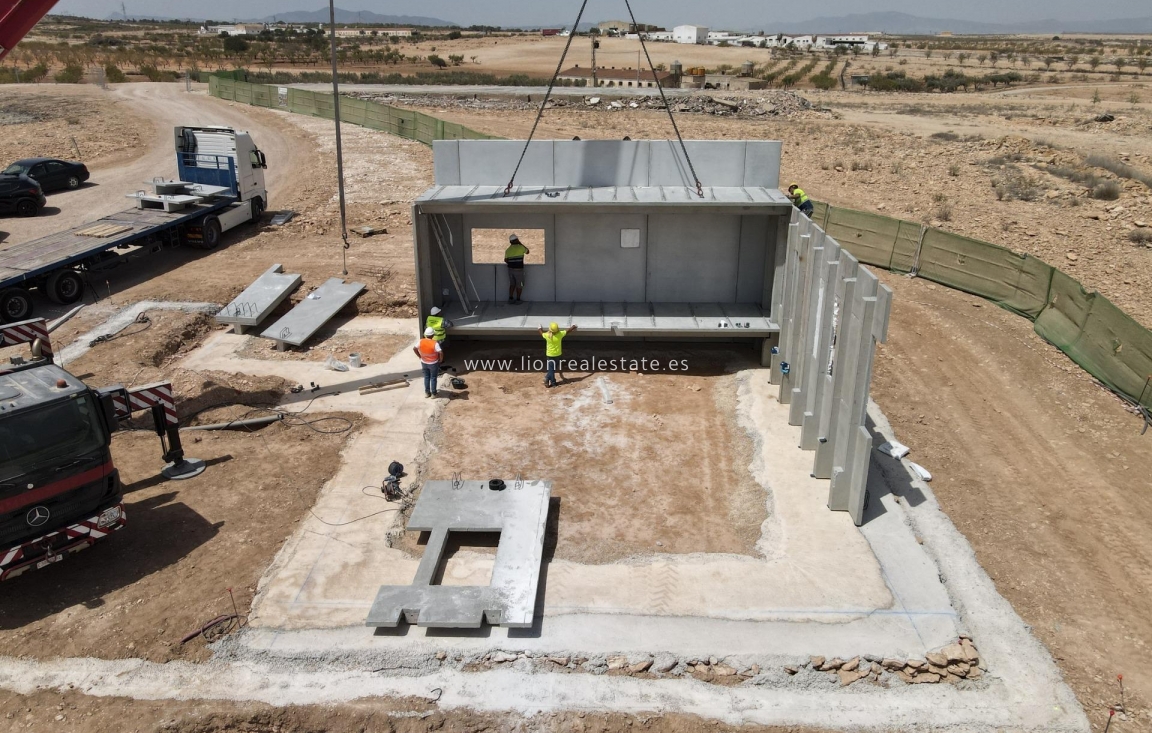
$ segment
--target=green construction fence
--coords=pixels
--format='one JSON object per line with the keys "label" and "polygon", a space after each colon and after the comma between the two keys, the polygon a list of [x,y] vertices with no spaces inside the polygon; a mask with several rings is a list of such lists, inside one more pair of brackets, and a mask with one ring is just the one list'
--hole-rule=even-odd
{"label": "green construction fence", "polygon": [[[1035,331],[1108,387],[1146,409],[1152,409],[1152,333],[1097,292],[1088,292],[1079,282],[1041,260],[996,245],[895,218],[817,203],[812,219],[863,263],[901,273],[909,273],[986,299],[1033,322]],[[447,139],[501,139],[432,116],[371,101],[341,97],[342,121],[425,143]],[[213,74],[208,81],[210,94],[222,99],[333,119],[332,94],[294,88],[255,84]]]}
{"label": "green construction fence", "polygon": [[1089,292],[1075,279],[1037,258],[996,245],[903,220],[817,203],[812,219],[864,263],[897,272],[910,273],[946,286],[980,296],[1033,322],[1035,331],[1108,387],[1145,408],[1152,409],[1152,333],[1097,292]]}
{"label": "green construction fence", "polygon": [[[436,140],[475,139],[500,139],[454,123],[421,113],[371,101],[341,96],[341,118],[343,122],[386,132],[430,145]],[[296,113],[331,119],[334,115],[332,94],[272,85],[255,84],[214,75],[209,78],[209,93],[222,99],[258,106],[280,108]]]}

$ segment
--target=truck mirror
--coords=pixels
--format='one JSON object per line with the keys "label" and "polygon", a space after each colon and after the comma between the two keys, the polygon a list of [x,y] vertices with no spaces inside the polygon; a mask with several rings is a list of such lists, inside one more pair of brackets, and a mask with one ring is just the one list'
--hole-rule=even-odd
{"label": "truck mirror", "polygon": [[267,167],[266,159],[265,154],[261,151],[257,151],[258,156],[261,169],[266,169]]}
{"label": "truck mirror", "polygon": [[112,393],[104,393],[99,395],[100,403],[103,411],[106,424],[111,432],[117,432],[120,428]]}

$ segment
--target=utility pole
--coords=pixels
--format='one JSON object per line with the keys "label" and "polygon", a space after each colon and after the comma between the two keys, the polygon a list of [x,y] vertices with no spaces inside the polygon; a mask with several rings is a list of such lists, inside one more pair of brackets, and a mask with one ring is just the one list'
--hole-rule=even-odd
{"label": "utility pole", "polygon": [[346,223],[346,207],[342,151],[340,110],[338,80],[336,30],[334,0],[330,0],[331,63],[332,67],[333,100],[335,129],[335,136],[337,160],[338,188],[341,224],[341,234],[343,242],[343,275],[348,276],[346,251],[350,248]]}
{"label": "utility pole", "polygon": [[594,88],[598,87],[596,52],[599,47],[598,35],[590,33],[592,48],[592,85]]}

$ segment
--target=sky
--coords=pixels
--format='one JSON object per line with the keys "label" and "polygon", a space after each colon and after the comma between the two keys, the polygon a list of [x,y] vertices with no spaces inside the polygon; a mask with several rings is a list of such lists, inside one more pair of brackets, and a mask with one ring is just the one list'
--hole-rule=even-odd
{"label": "sky", "polygon": [[[1010,22],[1052,18],[1063,21],[1100,20],[1149,16],[1152,12],[1148,0],[1099,0],[1091,4],[1078,0],[969,0],[961,4],[951,0],[886,0],[882,2],[861,2],[857,0],[824,0],[809,4],[771,0],[721,0],[709,3],[698,0],[631,0],[639,22],[670,27],[685,22],[715,27],[770,27],[772,23],[877,11],[897,11],[930,18],[958,18],[988,22]],[[337,6],[347,10],[366,10],[384,14],[431,16],[464,25],[481,24],[503,26],[551,24],[568,26],[576,16],[581,0],[337,0]],[[193,4],[184,0],[123,0],[130,16],[152,15],[178,17],[189,14],[226,20],[236,16],[254,18],[292,10],[315,10],[326,6],[324,0],[200,0]],[[120,9],[120,0],[61,0],[53,12],[102,18]],[[584,18],[587,22],[626,18],[625,0],[589,0]]]}

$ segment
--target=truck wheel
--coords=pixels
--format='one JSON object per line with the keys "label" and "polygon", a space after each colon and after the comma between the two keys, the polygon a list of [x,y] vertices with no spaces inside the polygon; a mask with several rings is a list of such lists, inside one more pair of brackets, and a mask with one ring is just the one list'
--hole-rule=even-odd
{"label": "truck wheel", "polygon": [[259,226],[265,210],[263,198],[257,197],[252,200],[251,205],[252,217],[251,221],[255,226]]}
{"label": "truck wheel", "polygon": [[207,216],[201,224],[202,238],[197,246],[202,249],[209,250],[215,249],[220,243],[222,236],[222,228],[218,217],[214,216]]}
{"label": "truck wheel", "polygon": [[32,217],[36,216],[38,208],[36,202],[29,199],[23,199],[17,202],[16,209],[17,215],[24,217]]}
{"label": "truck wheel", "polygon": [[82,298],[84,290],[84,282],[80,274],[73,270],[63,269],[55,272],[49,276],[44,289],[45,294],[53,301],[57,303],[67,305],[77,302]]}
{"label": "truck wheel", "polygon": [[81,183],[79,177],[75,176],[70,176],[67,180],[67,188],[72,190],[80,188]]}
{"label": "truck wheel", "polygon": [[0,322],[16,322],[26,320],[31,317],[33,310],[33,303],[28,292],[18,288],[10,288],[0,292]]}

